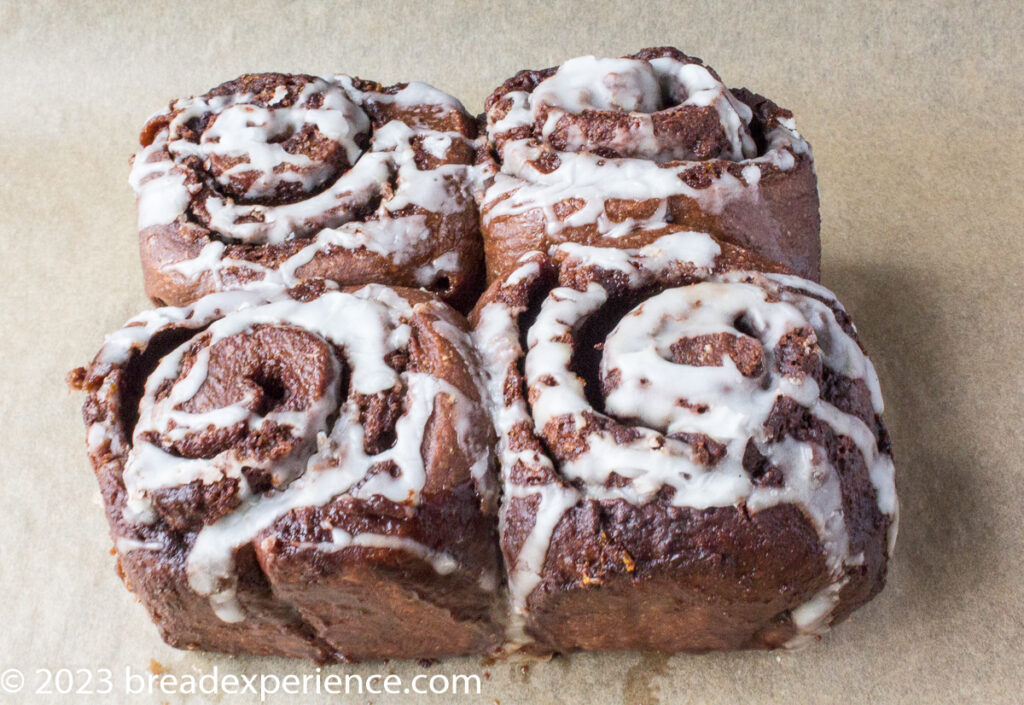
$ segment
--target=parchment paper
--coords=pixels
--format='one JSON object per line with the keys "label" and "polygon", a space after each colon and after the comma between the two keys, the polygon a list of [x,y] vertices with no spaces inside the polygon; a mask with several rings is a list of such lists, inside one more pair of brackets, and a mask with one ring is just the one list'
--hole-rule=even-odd
{"label": "parchment paper", "polygon": [[[731,86],[750,86],[789,108],[814,147],[822,201],[825,279],[850,309],[883,379],[902,502],[901,532],[886,591],[819,644],[799,653],[748,653],[700,656],[578,655],[528,667],[463,658],[424,668],[412,662],[331,667],[327,673],[479,674],[481,693],[458,696],[273,696],[269,702],[661,703],[1022,702],[1024,663],[1024,428],[1022,197],[1024,190],[1022,11],[1020,3],[721,3],[643,2],[458,4],[453,3],[172,2],[0,3],[0,479],[0,673],[19,668],[27,680],[19,695],[0,693],[0,703],[258,702],[258,696],[129,696],[122,691],[125,669],[187,673],[313,674],[314,666],[285,660],[234,658],[171,650],[115,575],[107,531],[84,445],[79,396],[65,390],[64,374],[92,357],[106,333],[149,304],[143,296],[127,161],[145,118],[177,96],[193,95],[246,71],[346,72],[384,81],[426,80],[459,96],[476,113],[491,89],[520,68],[548,66],[579,54],[619,55],[648,45],[673,44],[710,62]],[[33,694],[43,668],[113,669],[115,692],[106,696]]]}

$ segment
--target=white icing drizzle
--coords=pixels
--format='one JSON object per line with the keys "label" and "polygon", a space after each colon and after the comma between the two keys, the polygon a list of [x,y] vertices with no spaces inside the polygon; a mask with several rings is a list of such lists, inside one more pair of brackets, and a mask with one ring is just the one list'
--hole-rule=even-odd
{"label": "white icing drizzle", "polygon": [[[729,142],[729,149],[721,156],[732,161],[755,156],[756,147],[747,127],[752,119],[750,108],[736,100],[724,85],[705,67],[695,63],[683,63],[669,57],[651,60],[597,58],[586,56],[565,61],[554,74],[537,85],[529,98],[534,122],[544,117],[540,135],[547,139],[565,115],[594,111],[612,111],[629,114],[631,129],[618,131],[610,145],[620,153],[627,150],[658,161],[685,158],[657,140],[651,115],[661,110],[689,106],[703,107],[714,106],[719,115],[721,127]],[[585,136],[576,128],[568,140],[578,148],[586,147]],[[674,105],[663,106],[663,94],[669,96]]]}
{"label": "white icing drizzle", "polygon": [[[617,383],[605,397],[605,409],[614,417],[633,419],[636,439],[624,442],[597,428],[585,433],[587,448],[555,469],[550,458],[533,452],[513,452],[507,443],[514,426],[526,422],[540,435],[551,420],[569,416],[579,432],[591,418],[604,416],[588,403],[581,381],[570,368],[573,333],[606,302],[608,291],[595,281],[583,291],[561,286],[548,291],[527,334],[528,351],[521,351],[515,311],[499,301],[483,307],[475,334],[488,375],[506,498],[538,496],[537,520],[508,576],[514,611],[520,623],[527,617],[526,599],[538,583],[552,533],[566,510],[578,501],[620,499],[638,505],[651,501],[664,486],[673,488],[672,505],[697,509],[745,505],[753,513],[784,503],[801,507],[818,531],[831,579],[830,585],[792,613],[797,635],[789,646],[799,646],[827,629],[848,567],[864,562],[863,554],[851,555],[844,515],[840,479],[822,447],[792,438],[770,439],[764,425],[778,397],[790,397],[837,434],[852,439],[866,463],[881,513],[891,518],[890,545],[895,535],[897,505],[891,457],[878,449],[873,431],[860,418],[843,412],[820,397],[818,383],[808,375],[779,373],[775,362],[776,346],[792,330],[811,328],[824,365],[843,376],[863,380],[870,392],[875,414],[883,411],[876,372],[856,341],[843,330],[832,308],[842,309],[831,291],[798,277],[747,272],[708,273],[718,249],[711,237],[697,232],[666,236],[644,250],[623,250],[566,244],[555,247],[551,255],[564,266],[573,265],[623,273],[634,287],[648,282],[680,260],[690,261],[707,280],[655,294],[624,316],[604,341],[600,375],[607,380],[614,371]],[[672,362],[671,345],[680,340],[721,333],[744,338],[735,323],[741,317],[760,345],[765,358],[760,374],[746,378],[727,354],[719,366],[693,366]],[[782,485],[755,486],[741,463],[748,441],[783,474]],[[678,433],[705,434],[726,447],[725,456],[711,467],[698,462],[690,445],[667,437]],[[522,400],[505,403],[505,383],[523,354],[530,407]],[[536,468],[559,482],[521,485],[511,479],[515,464]],[[539,253],[534,254],[505,280],[517,284],[540,276]],[[613,471],[627,482],[607,483]],[[583,490],[561,483],[574,480]]]}
{"label": "white icing drizzle", "polygon": [[663,236],[640,248],[630,249],[591,247],[569,242],[558,245],[553,251],[566,254],[571,261],[579,262],[605,270],[612,270],[625,274],[631,285],[638,286],[650,275],[665,271],[678,263],[687,263],[693,266],[697,273],[707,275],[721,251],[720,245],[709,234],[696,232],[679,232]]}
{"label": "white icing drizzle", "polygon": [[187,185],[185,173],[170,160],[162,159],[161,148],[157,145],[151,145],[142,149],[135,157],[128,181],[137,195],[138,228],[142,230],[146,228],[172,223],[187,209],[194,190]]}
{"label": "white icing drizzle", "polygon": [[833,582],[803,604],[791,611],[791,618],[797,629],[797,634],[786,644],[786,648],[793,649],[799,649],[809,645],[829,630],[831,614],[840,599],[840,592],[849,580],[844,576],[840,581]]}
{"label": "white icing drizzle", "polygon": [[[230,186],[230,177],[255,171],[258,176],[245,195],[252,199],[273,197],[277,186],[284,182],[298,183],[308,193],[332,175],[330,163],[314,164],[307,155],[287,152],[279,142],[271,141],[281,135],[299,132],[306,125],[314,126],[323,137],[340,145],[349,163],[355,163],[363,151],[354,138],[369,131],[369,119],[338,85],[329,85],[324,80],[308,83],[294,104],[289,109],[276,106],[287,92],[282,85],[276,90],[280,97],[267,108],[238,102],[238,97],[220,110],[203,133],[198,144],[183,139],[173,140],[169,143],[170,152],[179,158],[196,153],[206,161],[216,156],[242,160],[214,178],[223,186]],[[313,95],[322,96],[322,103],[316,108],[310,107],[309,100]],[[203,101],[195,106],[205,112],[210,107]],[[301,172],[288,167],[316,167]]]}
{"label": "white icing drizzle", "polygon": [[164,548],[164,542],[155,540],[151,541],[142,541],[128,537],[118,536],[115,540],[115,546],[118,553],[123,554],[136,550],[159,551]]}
{"label": "white icing drizzle", "polygon": [[[536,209],[542,213],[547,235],[556,235],[565,228],[595,224],[602,237],[615,238],[637,230],[665,227],[666,199],[681,195],[696,201],[705,212],[718,215],[735,198],[757,199],[763,165],[788,171],[796,164],[795,156],[811,151],[790,120],[781,120],[766,133],[767,150],[759,157],[748,129],[753,114],[706,67],[665,57],[648,61],[584,57],[568,60],[531,92],[513,90],[488,111],[487,136],[500,147],[501,169],[485,193],[482,212],[484,227],[497,218],[522,215]],[[744,164],[740,179],[723,168],[706,188],[693,188],[679,177],[700,162],[682,158],[656,138],[651,115],[678,106],[714,106],[729,147],[718,158]],[[628,114],[630,127],[617,133],[611,144],[617,153],[633,155],[612,158],[599,156],[586,149],[586,139],[578,129],[567,137],[573,151],[555,151],[546,141],[564,116],[597,110]],[[661,200],[654,213],[645,219],[616,222],[609,217],[605,206],[608,199]],[[554,205],[570,200],[580,207],[569,215],[559,219]],[[535,164],[554,151],[559,165],[546,173]],[[525,135],[511,135],[514,130],[527,131]],[[673,103],[666,107],[663,95]]]}
{"label": "white icing drizzle", "polygon": [[356,88],[350,76],[339,74],[334,77],[349,93],[362,93],[375,103],[384,104],[392,104],[406,109],[410,108],[425,107],[433,109],[439,112],[466,112],[462,103],[454,97],[426,83],[413,81],[405,84],[399,89],[392,92],[381,92],[367,93]]}
{"label": "white icing drizzle", "polygon": [[[203,528],[198,534],[186,565],[190,584],[196,592],[227,600],[234,591],[233,553],[235,549],[249,541],[288,512],[297,508],[323,505],[343,494],[364,498],[378,495],[398,503],[418,503],[426,472],[421,454],[424,432],[438,394],[448,394],[459,404],[468,403],[455,388],[440,380],[421,373],[402,373],[406,387],[405,413],[396,424],[396,442],[394,446],[376,455],[367,455],[363,450],[363,429],[358,420],[358,409],[354,403],[347,401],[338,420],[329,434],[321,432],[317,437],[318,449],[307,460],[305,471],[282,491],[253,498],[218,521]],[[396,478],[386,472],[377,472],[366,478],[372,466],[389,461],[393,462],[400,468]]]}
{"label": "white icing drizzle", "polygon": [[[509,444],[509,434],[517,424],[530,421],[529,411],[523,400],[517,399],[508,405],[504,401],[503,392],[506,374],[516,367],[516,362],[522,352],[516,327],[516,313],[501,303],[491,303],[483,309],[473,335],[486,375],[487,388],[491,402],[492,419],[498,434],[498,453],[504,497],[499,513],[500,526],[504,527],[509,501],[516,497],[527,498],[532,494],[537,495],[540,503],[536,509],[537,519],[521,548],[517,559],[507,567],[511,605],[510,624],[506,636],[512,647],[528,641],[523,627],[526,614],[526,598],[538,583],[551,534],[563,514],[579,500],[578,493],[571,487],[553,483],[531,486],[522,486],[511,481],[511,472],[517,463],[554,473],[554,465],[546,455],[533,451],[514,451]],[[515,270],[509,278],[532,279],[539,275],[539,264],[530,262]]]}
{"label": "white icing drizzle", "polygon": [[[305,304],[290,298],[246,309],[212,323],[207,330],[208,341],[198,353],[188,374],[174,382],[166,396],[156,401],[157,389],[178,377],[188,345],[182,345],[164,357],[147,380],[134,433],[133,446],[125,465],[124,480],[128,495],[126,507],[130,520],[150,517],[148,493],[154,489],[181,486],[198,479],[209,484],[227,476],[242,479],[241,467],[269,467],[285,475],[278,480],[285,483],[292,473],[301,470],[302,455],[295,459],[258,462],[250,457],[239,457],[236,449],[229,449],[213,458],[183,458],[162,449],[159,444],[146,440],[150,433],[172,440],[210,428],[227,428],[244,421],[252,430],[272,422],[292,427],[294,436],[311,444],[318,429],[324,428],[328,414],[337,406],[335,386],[304,413],[274,412],[261,416],[249,410],[250,399],[241,399],[231,405],[195,415],[180,410],[179,406],[193,398],[207,378],[207,366],[211,347],[221,340],[253,330],[258,325],[283,323],[313,332],[325,340],[344,347],[352,370],[353,387],[361,394],[373,394],[395,386],[399,378],[384,361],[384,355],[408,343],[409,326],[398,322],[398,316],[411,313],[410,308],[396,310],[346,294],[331,292]],[[366,331],[381,332],[391,330],[387,335],[366,335]]]}
{"label": "white icing drizzle", "polygon": [[[323,253],[338,250],[362,250],[391,259],[397,267],[422,258],[433,249],[433,233],[422,213],[401,213],[410,205],[445,217],[473,207],[473,192],[478,180],[476,166],[444,163],[422,170],[417,164],[414,144],[442,163],[455,143],[469,141],[458,132],[444,132],[394,119],[374,130],[366,151],[358,145],[372,131],[367,112],[374,104],[393,104],[403,108],[441,113],[464,109],[455,99],[423,83],[411,83],[392,94],[357,87],[351,77],[340,75],[310,81],[288,107],[279,104],[289,91],[280,85],[269,107],[255,105],[250,94],[180,99],[171,106],[168,122],[135,157],[130,182],[137,195],[140,229],[193,220],[189,206],[204,187],[201,174],[187,166],[188,159],[198,159],[207,170],[215,158],[232,165],[213,176],[201,205],[209,216],[207,227],[217,235],[191,260],[163,262],[162,268],[192,279],[209,272],[218,288],[229,287],[225,272],[241,269],[287,286],[295,282],[297,271]],[[314,163],[308,156],[286,152],[278,139],[305,128],[313,128],[321,138],[339,144],[351,166],[337,175],[331,163]],[[310,243],[279,266],[281,273],[257,263],[225,256],[225,241],[255,245],[278,244],[297,237],[310,237]],[[266,205],[281,184],[295,184],[309,196],[288,204]],[[250,174],[256,174],[245,195],[243,202],[222,190],[233,178]],[[427,260],[417,271],[418,278],[433,282],[450,262]],[[197,117],[213,115],[198,141],[189,126]],[[381,201],[371,217],[363,211],[377,197]]]}
{"label": "white icing drizzle", "polygon": [[[198,480],[208,484],[230,476],[241,480],[240,506],[199,531],[185,564],[190,585],[197,593],[210,596],[211,606],[224,621],[241,621],[246,615],[237,598],[233,558],[236,549],[252,540],[292,509],[323,506],[341,494],[364,499],[379,495],[394,502],[417,506],[426,478],[424,435],[440,398],[449,400],[456,436],[484,502],[493,503],[496,489],[488,473],[491,455],[486,438],[475,426],[480,404],[446,381],[422,372],[393,370],[384,360],[388,354],[406,347],[413,332],[408,319],[422,310],[434,331],[464,354],[483,398],[483,381],[469,335],[452,322],[448,308],[433,303],[413,305],[391,288],[371,284],[352,293],[330,290],[307,302],[294,300],[275,287],[263,285],[249,290],[214,294],[184,308],[164,308],[142,314],[108,339],[96,361],[101,364],[122,364],[148,344],[153,335],[168,327],[181,326],[206,330],[164,356],[146,382],[133,441],[122,473],[128,496],[124,516],[130,524],[156,520],[150,493],[157,488],[176,487]],[[303,411],[274,411],[258,416],[243,399],[214,410],[189,414],[180,407],[202,389],[208,378],[210,349],[219,341],[268,325],[302,330],[343,350],[353,391],[364,396],[403,387],[403,411],[395,425],[395,444],[377,454],[364,451],[364,431],[357,402],[350,398],[338,407],[336,382]],[[164,450],[149,433],[174,440],[190,433],[245,423],[253,430],[271,421],[290,428],[297,445],[291,456],[264,463],[274,474],[274,489],[258,496],[246,488],[241,468],[262,466],[232,447],[211,458],[181,458]],[[404,551],[424,560],[445,576],[460,567],[453,557],[407,538],[370,533],[351,535],[337,527],[332,527],[334,550],[350,545]],[[118,550],[160,549],[157,545],[121,538]],[[183,375],[182,360],[195,341],[203,341]],[[331,356],[335,379],[342,364]],[[393,473],[374,469],[393,462]],[[339,416],[329,427],[328,418],[336,408]]]}
{"label": "white icing drizzle", "polygon": [[368,532],[354,535],[342,529],[334,528],[330,531],[333,539],[329,542],[309,543],[301,542],[296,545],[300,548],[312,548],[320,551],[333,552],[350,547],[397,549],[410,553],[429,563],[439,575],[449,575],[458,568],[458,561],[448,553],[431,549],[418,542],[404,537]]}
{"label": "white icing drizzle", "polygon": [[[332,249],[361,250],[390,258],[396,266],[406,265],[429,254],[433,235],[425,215],[415,214],[397,218],[387,216],[373,221],[352,221],[338,227],[321,230],[307,245],[286,259],[277,268],[269,268],[254,262],[225,256],[225,244],[216,240],[206,243],[196,258],[165,264],[165,269],[177,271],[187,277],[209,272],[218,288],[231,288],[224,274],[232,269],[245,269],[256,273],[260,282],[288,287],[293,286],[304,280],[299,271],[319,255]],[[458,254],[454,251],[445,253],[416,268],[414,275],[418,283],[425,287],[440,276],[454,273],[458,266]]]}
{"label": "white icing drizzle", "polygon": [[432,260],[427,264],[417,268],[415,272],[416,283],[423,287],[429,286],[440,276],[450,274],[460,269],[460,263],[461,259],[459,253],[455,251],[450,251],[440,255]]}

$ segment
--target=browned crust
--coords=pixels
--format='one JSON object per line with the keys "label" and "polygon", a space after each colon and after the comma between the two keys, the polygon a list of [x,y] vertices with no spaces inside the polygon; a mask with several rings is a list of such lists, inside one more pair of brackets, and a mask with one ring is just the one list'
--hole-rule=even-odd
{"label": "browned crust", "polygon": [[[390,257],[364,249],[331,248],[318,253],[295,272],[299,279],[325,278],[344,286],[376,283],[413,288],[420,287],[415,271],[448,252],[458,252],[462,268],[431,282],[425,287],[462,312],[469,310],[483,284],[482,246],[476,201],[457,195],[455,204],[444,213],[429,212],[414,206],[395,212],[394,216],[425,215],[431,244],[418,258],[397,265]],[[302,237],[279,244],[267,245],[238,243],[226,240],[190,215],[207,195],[209,184],[191,199],[187,214],[170,224],[143,228],[138,235],[146,294],[157,305],[184,306],[207,294],[244,285],[263,276],[246,267],[226,267],[219,279],[207,270],[189,276],[173,269],[173,265],[197,258],[206,244],[219,240],[227,244],[222,257],[274,269],[312,241]],[[459,133],[474,141],[477,135],[477,121],[462,110],[439,112],[420,105],[407,109],[380,103],[367,111],[374,130],[395,119],[428,128]],[[225,95],[238,90],[254,90],[253,85],[271,77],[275,82],[313,79],[309,76],[282,74],[248,74],[210,90],[205,96]],[[418,167],[431,170],[441,164],[474,164],[478,158],[476,147],[452,148],[443,162],[422,150],[418,152]],[[162,114],[150,120],[140,134],[140,145],[147,146],[168,121],[168,114]],[[372,81],[353,79],[360,90],[391,94],[406,86],[405,82],[386,87]],[[377,217],[367,212],[361,220],[370,221]]]}
{"label": "browned crust", "polygon": [[[783,171],[771,164],[760,164],[761,174],[756,197],[748,195],[731,199],[719,213],[708,212],[694,199],[680,194],[667,199],[668,222],[688,230],[702,231],[781,263],[801,276],[817,281],[820,277],[820,221],[817,182],[811,154],[796,154],[793,168]],[[546,251],[561,241],[632,248],[647,244],[664,234],[665,230],[651,230],[614,238],[602,237],[595,224],[565,228],[553,235],[548,233],[540,208],[484,220],[483,233],[488,283],[511,270],[524,253],[534,250]],[[781,119],[793,114],[761,96],[744,89],[733,89],[734,96],[752,108],[754,115],[752,129],[760,154],[764,153],[763,133]],[[726,172],[739,179],[749,161],[733,162],[716,158],[698,162],[680,176],[689,186],[699,189],[708,187],[714,177]],[[485,105],[488,112],[512,91],[531,91],[558,68],[552,67],[541,70],[524,70],[507,80],[488,97]],[[615,221],[649,216],[656,201],[616,199],[607,203],[607,210]],[[644,60],[665,56],[704,66],[717,77],[712,68],[672,47],[658,47],[643,50],[627,57]],[[562,220],[580,206],[567,199],[553,206],[556,213]],[[500,145],[490,141],[493,169],[501,169]],[[484,202],[481,207],[485,216],[494,203]],[[528,137],[528,133],[511,137]]]}
{"label": "browned crust", "polygon": [[[670,653],[783,647],[796,634],[789,612],[833,582],[826,567],[824,550],[814,527],[798,506],[784,503],[752,514],[743,506],[698,510],[672,506],[671,495],[663,492],[640,507],[623,500],[581,500],[561,517],[553,533],[538,585],[528,594],[526,630],[536,641],[531,650],[563,652],[572,651],[646,650]],[[879,510],[866,463],[849,438],[838,436],[795,404],[778,403],[767,423],[773,436],[814,440],[824,448],[838,473],[852,556],[863,552],[863,563],[845,568],[847,581],[831,614],[835,625],[875,596],[884,587],[888,558],[887,537],[890,521]],[[625,281],[596,270],[567,267],[557,256],[534,255],[542,274],[508,287],[500,280],[491,284],[469,317],[477,325],[486,306],[497,302],[520,314],[520,324],[528,324],[539,300],[556,285],[582,289],[595,277],[616,297],[635,303],[665,289],[699,280],[690,269],[681,268],[634,292]],[[513,450],[534,449],[553,459],[555,472],[517,466],[504,469],[515,485],[567,483],[557,470],[558,457],[572,456],[574,440],[541,436],[531,424],[520,427],[507,439]],[[881,451],[890,453],[887,431],[873,410],[863,380],[839,379],[814,368],[825,397],[841,409],[862,419],[875,432]],[[502,549],[507,565],[513,565],[537,518],[537,499],[518,497],[508,501],[501,529]],[[785,266],[722,242],[712,272],[743,270],[787,273]],[[528,399],[521,363],[505,380],[505,403]],[[771,468],[760,467],[756,454],[743,461],[757,484],[775,482]],[[597,342],[584,327],[573,341],[576,359]],[[713,358],[727,340],[707,339]],[[841,315],[840,324],[857,340],[847,318]],[[612,431],[629,435],[630,429],[626,422]],[[699,450],[706,440],[686,438]],[[588,388],[600,383],[585,376]],[[714,455],[713,443],[704,449]],[[612,320],[597,327],[610,328]]]}
{"label": "browned crust", "polygon": [[[248,617],[235,625],[218,619],[207,598],[190,589],[185,564],[198,527],[176,528],[163,521],[134,525],[123,518],[126,496],[123,478],[138,399],[146,377],[161,356],[196,332],[171,328],[157,334],[149,345],[123,364],[107,365],[98,361],[69,375],[72,385],[89,392],[82,411],[87,426],[103,420],[112,430],[100,447],[90,450],[112,537],[163,543],[160,550],[118,550],[118,571],[127,586],[146,607],[167,643],[178,648],[308,658],[321,662],[407,657],[466,655],[491,651],[501,642],[496,593],[481,586],[482,576],[499,574],[495,505],[484,501],[455,440],[454,422],[440,406],[423,442],[428,475],[419,506],[397,504],[382,499],[360,500],[345,496],[322,507],[295,509],[236,551],[239,601]],[[407,552],[353,546],[333,552],[317,550],[308,543],[328,540],[319,521],[326,517],[349,532],[372,531],[411,539],[455,557],[466,569],[444,577]],[[477,389],[455,346],[412,321],[420,369],[450,383],[472,399],[480,401]],[[437,302],[431,294],[419,290],[395,289],[413,304]],[[303,300],[320,295],[324,287],[304,287],[292,293]],[[469,324],[453,311],[447,319],[466,331]],[[484,434],[491,432],[484,416],[472,424]]]}

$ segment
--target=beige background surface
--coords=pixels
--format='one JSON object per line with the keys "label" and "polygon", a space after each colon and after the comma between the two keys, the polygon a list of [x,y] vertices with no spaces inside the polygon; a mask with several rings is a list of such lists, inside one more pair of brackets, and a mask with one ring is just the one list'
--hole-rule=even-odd
{"label": "beige background surface", "polygon": [[[1024,702],[1024,459],[1024,362],[1021,350],[1024,195],[1024,53],[1021,3],[789,3],[727,4],[610,2],[553,6],[514,2],[470,7],[451,2],[395,3],[71,3],[62,7],[5,1],[0,10],[0,358],[0,669],[21,668],[34,686],[33,668],[99,667],[144,669],[154,657],[171,672],[310,673],[306,664],[178,652],[163,645],[146,616],[115,577],[106,527],[85,452],[78,397],[64,389],[63,374],[90,359],[105,334],[144,307],[127,162],[144,119],[176,96],[192,95],[248,70],[347,72],[388,82],[419,78],[451,91],[477,112],[490,89],[521,67],[544,67],[581,53],[616,55],[667,42],[706,59],[732,85],[748,85],[795,111],[798,125],[814,146],[822,200],[825,280],[850,308],[882,376],[898,464],[903,524],[888,587],[880,597],[820,644],[802,653],[689,656],[579,655],[521,669],[472,659],[440,663],[427,673],[489,673],[480,693],[455,703],[654,702]],[[0,695],[0,703],[116,702],[108,697]],[[334,668],[338,673],[393,671],[409,679],[423,668],[400,663]],[[403,695],[397,702],[450,702],[449,698]],[[136,702],[202,702],[151,695]],[[328,702],[307,697],[272,702]],[[364,695],[351,702],[388,702]],[[254,699],[223,697],[228,704]]]}

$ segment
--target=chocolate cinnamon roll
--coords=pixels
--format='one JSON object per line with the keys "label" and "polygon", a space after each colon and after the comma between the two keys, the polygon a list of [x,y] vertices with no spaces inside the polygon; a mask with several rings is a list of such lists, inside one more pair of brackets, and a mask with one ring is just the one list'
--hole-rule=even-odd
{"label": "chocolate cinnamon roll", "polygon": [[702,233],[679,231],[634,250],[565,243],[522,257],[519,266],[492,284],[470,316],[487,375],[496,427],[505,503],[500,529],[519,642],[525,648],[557,651],[638,649],[668,652],[790,647],[810,642],[881,591],[897,528],[894,472],[878,380],[848,315],[830,291],[776,264]]}
{"label": "chocolate cinnamon roll", "polygon": [[513,267],[523,253],[567,242],[629,248],[640,247],[676,229],[705,231],[785,265],[802,276],[818,280],[820,263],[818,194],[810,146],[796,130],[791,112],[746,89],[728,89],[713,69],[674,48],[651,48],[621,59],[579,57],[554,68],[521,71],[498,88],[486,101],[486,131],[491,150],[493,181],[484,195],[481,207],[489,281]]}
{"label": "chocolate cinnamon roll", "polygon": [[473,196],[476,124],[456,99],[421,82],[388,86],[343,75],[328,78],[269,73],[244,75],[199,96],[176,101],[148,121],[140,136],[142,149],[134,158],[130,181],[137,195],[141,253],[147,294],[158,304],[184,305],[208,293],[237,287],[259,280],[274,280],[290,286],[304,279],[322,277],[347,285],[378,283],[427,288],[452,304],[468,307],[479,290],[481,248],[477,210]]}
{"label": "chocolate cinnamon roll", "polygon": [[496,503],[491,428],[481,400],[483,387],[466,320],[427,292],[375,285],[344,289],[317,279],[290,290],[268,287],[209,295],[184,308],[162,308],[142,314],[109,337],[90,367],[74,371],[72,383],[89,392],[84,408],[89,452],[99,481],[123,579],[149,611],[168,644],[184,648],[308,657],[319,661],[433,657],[488,652],[500,643]]}

